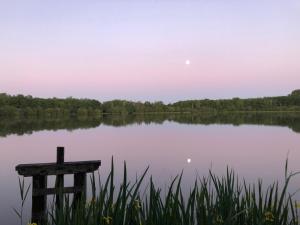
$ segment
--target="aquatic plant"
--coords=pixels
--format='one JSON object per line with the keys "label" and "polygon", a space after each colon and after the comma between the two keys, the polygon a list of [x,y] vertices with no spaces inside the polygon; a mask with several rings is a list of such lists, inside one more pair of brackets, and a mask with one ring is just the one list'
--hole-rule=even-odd
{"label": "aquatic plant", "polygon": [[21,201],[21,205],[20,203],[19,209],[18,209],[14,207],[13,206],[13,210],[20,220],[20,225],[23,225],[23,215],[24,205],[30,189],[31,185],[28,185],[26,188],[24,178],[21,180],[20,176],[18,179],[19,183],[19,190]]}
{"label": "aquatic plant", "polygon": [[270,185],[265,189],[260,179],[256,184],[248,185],[244,179],[241,183],[233,170],[227,169],[226,174],[222,176],[217,176],[210,170],[208,177],[198,178],[187,196],[184,195],[181,187],[183,173],[173,179],[168,188],[167,193],[163,195],[161,189],[155,185],[151,176],[146,189],[140,187],[145,178],[148,168],[144,171],[138,179],[133,183],[128,180],[126,163],[124,163],[123,180],[117,190],[114,181],[114,164],[112,160],[110,173],[104,183],[101,183],[101,178],[98,176],[99,185],[96,186],[95,175],[91,175],[92,194],[92,198],[89,202],[82,201],[75,206],[71,204],[69,196],[65,197],[64,207],[58,210],[53,207],[49,210],[49,224],[52,225],[222,225],[294,225],[298,224],[297,202],[292,200],[292,196],[287,191],[288,185],[292,177],[299,173],[287,173],[287,164],[286,162],[285,179],[284,185],[280,185],[276,182]]}

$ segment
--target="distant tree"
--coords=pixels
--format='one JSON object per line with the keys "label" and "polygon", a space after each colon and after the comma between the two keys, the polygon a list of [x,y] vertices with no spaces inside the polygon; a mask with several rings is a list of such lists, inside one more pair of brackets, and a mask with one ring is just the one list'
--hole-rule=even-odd
{"label": "distant tree", "polygon": [[298,89],[293,91],[292,90],[291,96],[300,96],[300,89]]}
{"label": "distant tree", "polygon": [[0,117],[14,118],[19,117],[19,110],[15,107],[8,105],[3,105],[5,106],[1,106],[0,109]]}
{"label": "distant tree", "polygon": [[262,98],[242,99],[238,98],[228,99],[212,100],[208,99],[179,101],[171,104],[165,104],[161,101],[153,102],[146,101],[145,103],[120,100],[113,100],[102,103],[96,100],[84,99],[77,99],[70,97],[65,99],[53,98],[44,99],[21,95],[11,96],[4,93],[0,93],[0,117],[7,117],[14,118],[21,117],[30,118],[34,117],[41,118],[74,118],[78,117],[87,118],[99,118],[105,116],[105,114],[118,114],[123,116],[128,115],[137,115],[150,114],[160,112],[165,112],[188,113],[195,114],[203,112],[209,113],[243,111],[300,111],[300,89],[293,91],[289,96],[267,97]]}

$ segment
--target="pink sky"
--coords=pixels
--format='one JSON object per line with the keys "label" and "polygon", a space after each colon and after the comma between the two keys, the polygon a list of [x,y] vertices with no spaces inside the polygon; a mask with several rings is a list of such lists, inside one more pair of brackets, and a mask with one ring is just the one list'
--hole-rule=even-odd
{"label": "pink sky", "polygon": [[[163,3],[152,1],[114,1],[107,3],[74,1],[72,5],[66,1],[54,2],[50,1],[38,2],[7,1],[0,10],[1,19],[0,24],[1,31],[0,44],[0,92],[6,92],[10,94],[21,94],[45,97],[69,97],[95,98],[102,101],[118,98],[132,100],[160,100],[171,102],[183,99],[247,97],[284,95],[300,87],[300,6],[299,1],[244,1],[212,2],[204,1],[167,1]],[[184,64],[187,59],[192,63],[188,66]]]}

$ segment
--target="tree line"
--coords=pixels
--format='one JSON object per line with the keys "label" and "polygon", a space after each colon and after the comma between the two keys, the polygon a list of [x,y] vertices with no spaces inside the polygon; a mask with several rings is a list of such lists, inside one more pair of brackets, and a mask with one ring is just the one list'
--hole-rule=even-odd
{"label": "tree line", "polygon": [[269,97],[242,99],[238,98],[214,100],[207,99],[199,100],[191,100],[179,101],[174,103],[166,104],[160,101],[154,102],[137,102],[122,100],[116,100],[101,102],[97,100],[87,99],[76,99],[71,97],[63,99],[59,98],[35,98],[31,96],[17,95],[13,96],[4,93],[0,95],[0,117],[19,118],[57,118],[72,117],[83,118],[87,117],[92,118],[96,118],[106,114],[117,114],[126,115],[152,113],[177,113],[228,112],[244,112],[267,111],[300,111],[300,90],[296,90],[287,96]]}

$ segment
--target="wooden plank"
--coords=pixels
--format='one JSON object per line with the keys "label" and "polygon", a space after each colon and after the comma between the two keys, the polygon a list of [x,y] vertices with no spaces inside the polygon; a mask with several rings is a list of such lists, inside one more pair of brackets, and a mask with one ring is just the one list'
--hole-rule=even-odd
{"label": "wooden plank", "polygon": [[83,173],[87,173],[92,172],[98,169],[101,164],[101,160],[95,160],[93,161],[88,161],[70,162],[66,162],[60,165],[56,163],[50,163],[28,164],[21,164],[16,166],[16,168],[15,168],[19,175],[23,175],[25,177],[33,176],[38,175],[57,175],[66,174]]}
{"label": "wooden plank", "polygon": [[81,189],[82,191],[74,194],[74,206],[76,209],[76,207],[80,201],[86,202],[86,187],[87,177],[86,173],[75,173],[74,176],[74,187],[77,189]]}
{"label": "wooden plank", "polygon": [[[50,195],[54,195],[58,193],[58,189],[54,188],[40,188],[42,189],[37,189],[33,190],[32,195],[33,196]],[[83,191],[85,191],[81,189],[83,188],[75,187],[64,187],[63,189],[63,193],[77,193]]]}
{"label": "wooden plank", "polygon": [[56,198],[56,207],[59,208],[62,206],[63,206],[63,194],[64,182],[64,178],[63,176],[65,175],[57,175],[56,178],[56,183],[55,187],[57,191]]}
{"label": "wooden plank", "polygon": [[[37,196],[32,196],[32,223],[43,224],[47,223],[46,222],[47,216],[46,212],[47,196],[45,195],[41,195]],[[33,192],[38,189],[42,189],[47,187],[47,177],[45,176],[36,175],[38,176],[33,176],[33,184],[32,188]]]}
{"label": "wooden plank", "polygon": [[64,147],[57,147],[57,164],[63,164],[64,162]]}
{"label": "wooden plank", "polygon": [[[57,209],[58,209],[63,206],[63,198],[64,180],[64,175],[62,174],[56,176],[56,183],[55,188],[57,189],[58,193],[56,195],[56,205]],[[64,161],[64,147],[57,147],[57,165],[63,165]]]}

